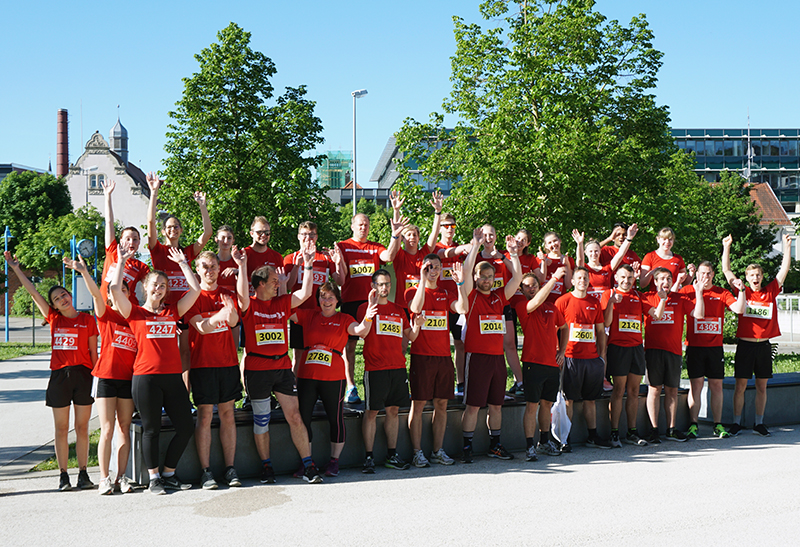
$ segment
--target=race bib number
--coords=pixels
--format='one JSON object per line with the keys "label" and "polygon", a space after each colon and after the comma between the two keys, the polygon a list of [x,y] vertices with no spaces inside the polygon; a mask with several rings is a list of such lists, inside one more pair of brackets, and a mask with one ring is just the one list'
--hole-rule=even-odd
{"label": "race bib number", "polygon": [[284,327],[279,324],[261,324],[256,325],[255,336],[257,346],[284,344],[286,339]]}
{"label": "race bib number", "polygon": [[419,276],[408,276],[410,277],[406,277],[405,284],[405,290],[407,290],[413,288],[417,288],[420,282],[420,280]]}
{"label": "race bib number", "polygon": [[595,329],[593,324],[582,324],[570,323],[569,341],[574,342],[584,342],[595,343]]}
{"label": "race bib number", "polygon": [[598,289],[591,287],[586,293],[594,297],[599,300],[600,300],[604,291],[603,289]]}
{"label": "race bib number", "polygon": [[[227,332],[229,329],[227,322],[219,322],[217,324],[212,332],[205,334],[212,334],[224,332]],[[207,312],[202,312],[201,315],[203,319],[207,319],[214,315],[217,312],[211,311]]]}
{"label": "race bib number", "polygon": [[157,321],[146,321],[145,323],[147,330],[146,338],[151,339],[174,338],[176,334],[176,322],[167,320],[161,321],[155,320]]}
{"label": "race bib number", "polygon": [[[115,270],[118,265],[118,263],[110,267],[104,280],[107,283],[111,283]],[[131,288],[134,279],[133,275],[126,269],[123,273],[123,278],[128,284]]]}
{"label": "race bib number", "polygon": [[57,328],[53,336],[53,350],[59,350],[78,351],[78,328]]}
{"label": "race bib number", "polygon": [[452,266],[443,266],[441,272],[440,276],[440,280],[445,281],[452,280],[453,268]]}
{"label": "race bib number", "polygon": [[169,272],[168,275],[169,288],[170,290],[187,292],[189,288],[188,283],[185,277],[181,272]]}
{"label": "race bib number", "polygon": [[495,315],[479,315],[480,333],[483,334],[505,334],[505,320],[503,316]]}
{"label": "race bib number", "polygon": [[743,315],[750,318],[771,320],[773,315],[773,303],[766,304],[748,301]]}
{"label": "race bib number", "polygon": [[665,310],[660,320],[653,319],[651,324],[674,324],[674,320],[673,315],[675,313],[671,310]]}
{"label": "race bib number", "polygon": [[626,315],[620,314],[618,324],[618,328],[619,332],[637,333],[641,333],[641,317],[634,315]]}
{"label": "race bib number", "polygon": [[695,318],[694,323],[694,334],[702,334],[717,335],[722,334],[722,318],[714,318],[702,319],[702,320]]}
{"label": "race bib number", "polygon": [[492,285],[492,290],[502,288],[505,286],[504,279],[501,277],[495,279]]}
{"label": "race bib number", "polygon": [[[314,269],[312,272],[313,278],[312,284],[317,285],[321,285],[325,283],[328,278],[328,274],[327,270],[318,270]],[[303,265],[295,266],[300,269],[297,282],[298,284],[302,284],[306,271]]]}
{"label": "race bib number", "polygon": [[402,338],[402,319],[392,316],[386,316],[378,315],[375,322],[377,329],[377,335],[387,335]]}
{"label": "race bib number", "polygon": [[135,337],[131,330],[125,326],[117,325],[116,326],[113,334],[112,347],[126,350],[136,352],[137,348]]}
{"label": "race bib number", "polygon": [[564,284],[563,281],[558,280],[560,281],[556,281],[556,282],[551,290],[552,295],[553,294],[557,294],[559,295],[563,293]]}
{"label": "race bib number", "polygon": [[333,353],[322,346],[313,346],[307,353],[305,363],[314,365],[331,366]]}
{"label": "race bib number", "polygon": [[441,311],[427,311],[425,321],[422,327],[422,330],[433,331],[448,331],[448,317],[447,312]]}
{"label": "race bib number", "polygon": [[375,265],[373,262],[361,261],[355,261],[349,265],[350,278],[363,277],[371,277],[375,271]]}

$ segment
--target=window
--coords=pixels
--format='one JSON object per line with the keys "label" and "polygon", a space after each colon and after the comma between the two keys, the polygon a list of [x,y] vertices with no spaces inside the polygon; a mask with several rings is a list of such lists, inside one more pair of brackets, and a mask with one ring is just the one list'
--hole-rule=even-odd
{"label": "window", "polygon": [[797,156],[798,154],[798,141],[796,140],[788,140],[787,142],[786,140],[787,150],[787,155],[790,156]]}
{"label": "window", "polygon": [[95,175],[90,175],[89,183],[89,187],[92,188],[96,188],[98,187],[97,182],[97,176]]}
{"label": "window", "polygon": [[98,176],[97,174],[97,179],[98,187],[102,187],[104,184],[104,176],[103,174],[99,174]]}
{"label": "window", "polygon": [[715,140],[717,141],[713,141],[714,147],[714,155],[719,156],[725,155],[724,154],[724,142],[721,140]]}
{"label": "window", "polygon": [[773,156],[779,156],[780,154],[780,141],[776,140],[772,140],[770,141],[769,142],[770,146],[769,151],[770,149],[770,155]]}
{"label": "window", "polygon": [[725,140],[724,142],[723,140],[724,151],[724,155],[727,156],[734,156],[733,149],[734,148],[733,143],[734,141],[730,140]]}
{"label": "window", "polygon": [[745,155],[744,150],[746,145],[746,141],[738,140],[731,141],[732,151],[732,156],[741,156]]}
{"label": "window", "polygon": [[[687,153],[690,153],[696,151],[696,141],[694,140],[686,140],[685,143],[685,149]],[[697,150],[697,155],[704,155],[704,152],[702,152],[702,146],[700,146],[700,150]],[[700,145],[702,145],[702,141],[700,141]]]}

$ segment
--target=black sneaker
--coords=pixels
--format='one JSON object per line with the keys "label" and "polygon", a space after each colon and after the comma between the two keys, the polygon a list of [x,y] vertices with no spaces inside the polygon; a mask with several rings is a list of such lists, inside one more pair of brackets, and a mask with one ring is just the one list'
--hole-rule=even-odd
{"label": "black sneaker", "polygon": [[384,466],[387,468],[399,470],[406,470],[410,468],[410,463],[406,462],[396,454],[394,456],[388,457],[384,463]]}
{"label": "black sneaker", "polygon": [[754,426],[753,431],[754,434],[757,434],[766,437],[768,437],[772,435],[763,423],[762,424],[758,424]]}
{"label": "black sneaker", "polygon": [[570,453],[572,452],[572,448],[570,443],[568,442],[566,443],[560,444],[560,448],[559,449],[562,454],[565,453]]}
{"label": "black sneaker", "polygon": [[322,477],[314,464],[312,464],[304,469],[303,476],[303,480],[311,484],[318,484],[324,482]]}
{"label": "black sneaker", "polygon": [[586,444],[587,446],[596,448],[605,449],[609,449],[613,446],[609,442],[609,441],[597,436],[587,439]]}
{"label": "black sneaker", "polygon": [[69,491],[72,487],[70,481],[69,474],[65,471],[60,472],[59,487],[59,491]]}
{"label": "black sneaker", "polygon": [[262,471],[260,481],[263,484],[275,484],[276,480],[274,471],[270,464],[264,463],[262,467]]}
{"label": "black sneaker", "polygon": [[182,483],[174,474],[169,477],[161,477],[162,483],[164,488],[168,490],[179,490],[181,491],[191,489],[193,485],[186,483]]}
{"label": "black sneaker", "polygon": [[738,435],[744,428],[739,424],[735,423],[731,425],[731,427],[727,429],[731,436],[738,436]]}
{"label": "black sneaker", "polygon": [[660,444],[661,440],[657,429],[652,429],[649,435],[646,440],[649,444]]}
{"label": "black sneaker", "polygon": [[685,442],[688,438],[687,434],[684,433],[676,428],[673,428],[667,432],[666,438],[667,440],[677,442]]}
{"label": "black sneaker", "polygon": [[514,455],[509,452],[499,443],[493,448],[491,448],[487,454],[490,457],[496,458],[504,460],[510,460],[514,459]]}
{"label": "black sneaker", "polygon": [[467,464],[473,463],[473,452],[471,447],[466,447],[462,449],[462,453],[461,462]]}
{"label": "black sneaker", "polygon": [[375,465],[374,458],[368,455],[365,459],[362,469],[362,473],[367,474],[375,474]]}
{"label": "black sneaker", "polygon": [[233,466],[229,466],[226,470],[223,478],[229,487],[241,487],[241,482]]}
{"label": "black sneaker", "polygon": [[151,494],[158,495],[162,495],[167,493],[164,486],[164,482],[163,478],[159,477],[150,480],[149,485],[149,490]]}
{"label": "black sneaker", "polygon": [[94,483],[90,479],[87,470],[84,469],[79,471],[77,482],[77,489],[91,489],[95,487]]}

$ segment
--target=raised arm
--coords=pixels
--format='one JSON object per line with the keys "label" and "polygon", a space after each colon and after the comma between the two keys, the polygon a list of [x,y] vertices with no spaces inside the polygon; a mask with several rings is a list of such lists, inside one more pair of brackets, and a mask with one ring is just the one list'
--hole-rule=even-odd
{"label": "raised arm", "polygon": [[692,316],[697,319],[703,319],[705,315],[705,309],[703,296],[703,284],[695,280],[693,284],[695,291],[695,306],[693,310]]}
{"label": "raised arm", "polygon": [[232,257],[238,268],[237,284],[236,284],[239,307],[243,314],[248,309],[250,304],[249,289],[249,281],[247,278],[247,256],[244,250],[234,245],[231,250]]}
{"label": "raised arm", "polygon": [[169,259],[178,264],[187,281],[189,289],[181,298],[177,303],[177,312],[181,317],[188,313],[196,301],[200,294],[201,290],[198,282],[183,252],[176,248],[170,246],[169,253]]}
{"label": "raised arm", "polygon": [[614,304],[622,301],[622,295],[616,292],[616,291],[613,287],[611,290],[611,295],[608,301],[604,310],[604,327],[610,327],[613,321],[613,312]]}
{"label": "raised arm", "polygon": [[101,294],[101,292],[89,273],[88,268],[82,256],[78,254],[78,260],[72,260],[65,255],[62,260],[65,266],[81,274],[82,279],[93,299],[96,317],[101,317],[105,314],[106,308],[106,303]]}
{"label": "raised arm", "polygon": [[612,271],[616,271],[623,261],[631,246],[633,239],[638,231],[638,225],[635,223],[628,227],[625,239],[610,263]]}
{"label": "raised arm", "polygon": [[401,235],[403,231],[410,223],[409,219],[401,215],[398,220],[392,219],[391,222],[392,230],[391,241],[388,248],[381,253],[380,258],[383,262],[392,262],[400,248],[401,240]]}
{"label": "raised arm", "polygon": [[585,239],[585,232],[580,232],[576,229],[573,229],[572,234],[573,239],[576,243],[576,265],[580,267],[585,265],[584,243]]}
{"label": "raised arm", "polygon": [[132,309],[132,304],[122,291],[122,283],[126,261],[134,255],[133,249],[124,249],[120,248],[118,254],[118,261],[113,271],[108,287],[109,294],[112,296],[116,309],[124,318],[128,318]]}
{"label": "raised arm", "polygon": [[424,312],[419,314],[414,315],[414,319],[411,323],[411,327],[404,330],[404,335],[410,342],[414,342],[417,338],[426,318]]}
{"label": "raised arm", "polygon": [[662,289],[657,292],[659,299],[659,303],[657,307],[652,307],[648,310],[648,314],[654,319],[658,321],[662,318],[665,310],[666,304],[668,297],[668,292]]}
{"label": "raised arm", "polygon": [[346,278],[346,266],[343,254],[337,241],[333,247],[329,249],[329,254],[335,266],[335,271],[331,273],[334,280],[340,287],[343,286]]}
{"label": "raised arm", "polygon": [[738,290],[738,294],[737,301],[729,306],[730,310],[739,315],[743,314],[746,309],[746,298],[745,283],[741,279],[735,278],[732,282],[732,286]]}
{"label": "raised arm", "polygon": [[368,335],[371,328],[374,316],[377,314],[378,302],[378,297],[376,289],[372,289],[368,296],[368,306],[366,310],[364,318],[361,323],[352,322],[348,327],[348,333],[352,336],[358,336],[362,338],[366,337]]}
{"label": "raised arm", "polygon": [[104,190],[105,204],[105,248],[107,248],[115,241],[115,230],[114,225],[115,221],[112,203],[112,194],[115,188],[115,180],[100,180]]}
{"label": "raised arm", "polygon": [[432,198],[429,202],[434,210],[434,215],[433,224],[427,242],[428,248],[432,250],[434,248],[440,229],[441,213],[444,199],[440,191],[433,191]]}
{"label": "raised arm", "polygon": [[787,233],[782,237],[783,245],[783,255],[780,269],[776,276],[777,283],[782,287],[789,272],[791,265],[791,252],[792,236]]}
{"label": "raised arm", "polygon": [[203,318],[202,314],[196,314],[189,319],[189,323],[201,334],[209,334],[214,332],[220,324],[225,323],[230,327],[236,326],[238,319],[238,315],[233,301],[228,295],[221,295],[223,307],[214,314],[207,318]]}
{"label": "raised arm", "polygon": [[554,273],[550,280],[542,286],[533,298],[527,302],[526,309],[528,313],[532,313],[546,301],[555,284],[563,278],[566,272],[566,268],[561,265]]}
{"label": "raised arm", "polygon": [[731,234],[722,239],[723,246],[722,259],[722,271],[729,285],[732,285],[733,280],[735,279],[735,275],[732,270],[731,266],[730,255],[733,238]]}
{"label": "raised arm", "polygon": [[478,252],[484,241],[484,235],[482,229],[479,227],[473,231],[473,236],[471,246],[463,264],[463,270],[464,274],[463,279],[463,288],[468,296],[472,291],[474,286],[474,269]]}
{"label": "raised arm", "polygon": [[149,248],[153,249],[158,241],[158,235],[156,222],[157,210],[157,199],[158,191],[161,185],[161,181],[160,180],[155,172],[149,172],[146,179],[150,190],[150,199],[147,212],[148,242]]}
{"label": "raised arm", "polygon": [[15,274],[24,288],[29,293],[43,317],[47,317],[51,308],[46,300],[37,290],[29,278],[25,276],[21,269],[20,264],[16,257],[11,255],[9,251],[4,251],[4,257],[8,265]]}
{"label": "raised arm", "polygon": [[469,275],[462,267],[461,263],[457,262],[453,264],[452,280],[456,283],[458,290],[458,300],[451,305],[451,310],[459,314],[468,314],[468,306],[467,301],[468,295],[465,289],[465,285],[464,278]]}
{"label": "raised arm", "polygon": [[206,200],[206,194],[203,192],[195,192],[193,196],[199,207],[201,214],[203,228],[203,232],[193,244],[195,255],[199,254],[203,249],[213,234],[213,228],[207,207]]}
{"label": "raised arm", "polygon": [[518,255],[519,250],[516,240],[513,236],[509,235],[506,238],[506,249],[508,250],[512,268],[512,275],[508,282],[504,287],[504,294],[507,301],[510,301],[519,287],[523,276],[521,264]]}
{"label": "raised arm", "polygon": [[313,266],[316,249],[314,241],[306,241],[301,249],[303,261],[303,265],[297,265],[294,269],[304,268],[304,273],[302,286],[299,290],[292,293],[291,304],[291,308],[297,308],[311,296],[313,292]]}

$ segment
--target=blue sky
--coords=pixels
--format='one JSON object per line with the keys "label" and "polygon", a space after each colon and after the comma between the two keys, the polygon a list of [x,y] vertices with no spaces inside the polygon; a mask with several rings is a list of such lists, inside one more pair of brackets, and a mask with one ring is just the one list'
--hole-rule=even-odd
{"label": "blue sky", "polygon": [[[425,122],[451,90],[449,58],[455,50],[451,16],[458,15],[471,22],[479,19],[477,0],[409,0],[399,3],[354,0],[344,3],[325,1],[149,1],[134,3],[64,2],[11,2],[4,6],[4,27],[0,37],[0,121],[0,162],[46,168],[50,156],[55,165],[57,109],[68,108],[70,117],[70,161],[77,159],[90,135],[97,129],[106,137],[116,120],[119,103],[121,120],[129,132],[130,159],[147,172],[162,167],[168,113],[182,94],[182,80],[198,68],[193,55],[216,40],[216,33],[232,20],[253,34],[251,45],[276,62],[275,90],[305,84],[323,124],[325,142],[318,151],[352,148],[352,90],[367,88],[369,95],[358,100],[358,182],[366,184],[388,139],[408,116]],[[655,35],[655,47],[665,53],[656,94],[659,103],[669,105],[673,127],[745,127],[749,106],[752,127],[800,127],[796,95],[799,50],[793,39],[800,3],[787,0],[757,3],[734,0],[672,1],[598,0],[596,8],[610,18],[624,22],[643,11]]]}

